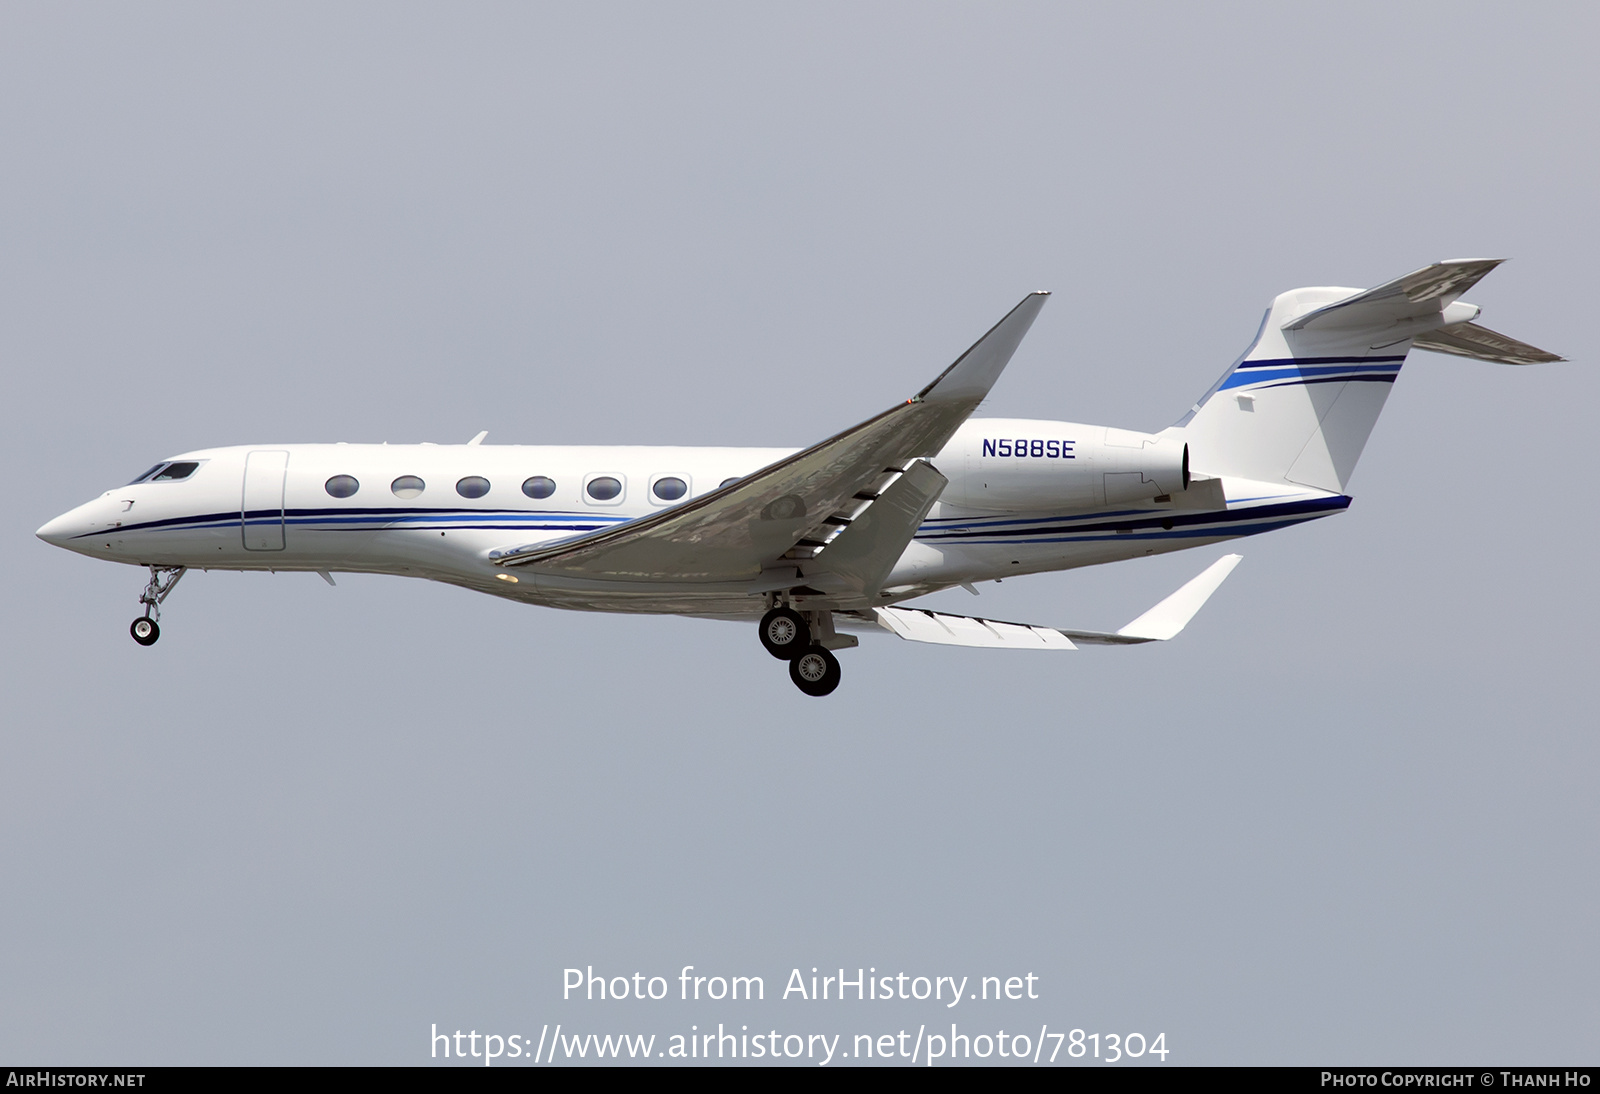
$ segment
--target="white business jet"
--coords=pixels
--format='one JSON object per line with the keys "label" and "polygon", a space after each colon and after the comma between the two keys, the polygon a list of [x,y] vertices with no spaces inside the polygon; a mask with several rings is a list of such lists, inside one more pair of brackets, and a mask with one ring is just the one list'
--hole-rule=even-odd
{"label": "white business jet", "polygon": [[1162,602],[1113,634],[1020,624],[898,606],[936,590],[1213,544],[1330,515],[1350,505],[1344,488],[1410,348],[1518,365],[1563,359],[1474,324],[1480,309],[1457,299],[1499,260],[1443,261],[1372,289],[1301,288],[1275,298],[1252,345],[1176,425],[1154,434],[1061,421],[970,418],[1016,350],[1049,294],[1032,293],[922,391],[898,405],[802,451],[764,448],[486,446],[482,433],[464,445],[283,444],[218,447],[166,458],[131,482],[48,522],[37,536],[78,553],[150,569],[132,635],[143,646],[158,640],[160,607],[189,569],[297,571],[378,573],[427,578],[532,604],[595,611],[663,613],[757,621],[760,640],[808,696],[832,693],[841,677],[834,651],[858,644],[851,631],[885,630],[910,641],[1010,649],[1071,650],[1082,644],[1136,644],[1176,636],[1240,559],[1227,554]]}

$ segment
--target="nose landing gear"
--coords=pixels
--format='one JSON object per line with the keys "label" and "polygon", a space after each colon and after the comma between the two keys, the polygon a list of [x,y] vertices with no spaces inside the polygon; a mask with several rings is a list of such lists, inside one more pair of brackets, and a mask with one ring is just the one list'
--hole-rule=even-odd
{"label": "nose landing gear", "polygon": [[130,624],[130,633],[135,641],[143,646],[153,645],[160,636],[159,620],[160,606],[186,572],[186,567],[164,567],[150,566],[150,581],[139,599],[145,609],[144,614]]}

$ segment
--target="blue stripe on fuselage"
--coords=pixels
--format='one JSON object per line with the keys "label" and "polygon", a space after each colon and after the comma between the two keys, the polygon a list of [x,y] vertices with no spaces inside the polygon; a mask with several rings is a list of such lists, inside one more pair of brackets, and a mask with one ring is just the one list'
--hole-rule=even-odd
{"label": "blue stripe on fuselage", "polygon": [[[915,538],[925,542],[979,544],[1058,541],[1078,539],[1088,540],[1144,533],[1159,538],[1249,534],[1272,529],[1265,527],[1245,531],[1244,526],[1251,522],[1270,521],[1273,528],[1330,515],[1348,507],[1352,499],[1344,495],[1208,512],[1144,511],[1134,520],[1107,520],[1113,514],[1093,514],[1090,518],[1057,517],[1020,521],[1008,529],[988,526],[977,528],[965,523],[957,527],[930,528],[926,523]],[[1053,520],[1055,527],[1034,527]],[[1089,518],[1093,523],[1077,523]]]}
{"label": "blue stripe on fuselage", "polygon": [[1250,371],[1237,371],[1224,382],[1220,391],[1253,384],[1268,384],[1272,386],[1288,386],[1282,383],[1271,385],[1270,381],[1286,381],[1299,383],[1372,380],[1391,383],[1401,367],[1397,364],[1375,364],[1323,366],[1291,366]]}
{"label": "blue stripe on fuselage", "polygon": [[467,509],[463,508],[427,509],[329,508],[325,509],[272,509],[204,514],[143,522],[81,534],[77,539],[158,529],[175,530],[197,530],[245,524],[254,525],[281,523],[301,526],[334,525],[322,531],[405,530],[409,527],[506,528],[517,530],[543,530],[586,531],[607,527],[636,518],[582,513]]}

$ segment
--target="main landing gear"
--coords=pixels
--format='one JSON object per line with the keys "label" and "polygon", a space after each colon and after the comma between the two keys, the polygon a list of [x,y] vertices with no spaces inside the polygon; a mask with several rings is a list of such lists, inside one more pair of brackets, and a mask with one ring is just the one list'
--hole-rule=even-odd
{"label": "main landing gear", "polygon": [[[758,634],[763,647],[774,657],[788,662],[791,680],[804,694],[820,697],[832,693],[839,685],[842,673],[838,660],[822,643],[834,644],[840,640],[833,633],[832,612],[814,612],[804,615],[787,606],[775,606],[764,615],[759,625]],[[851,637],[847,643],[855,644]]]}
{"label": "main landing gear", "polygon": [[186,572],[186,567],[164,567],[150,566],[150,579],[139,600],[145,609],[144,614],[130,624],[130,632],[134,640],[142,646],[152,646],[160,636],[159,620],[160,606]]}

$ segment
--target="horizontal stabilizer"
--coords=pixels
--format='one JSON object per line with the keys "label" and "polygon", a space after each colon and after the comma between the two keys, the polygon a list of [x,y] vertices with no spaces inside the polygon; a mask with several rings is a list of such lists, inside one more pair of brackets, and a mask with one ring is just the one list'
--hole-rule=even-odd
{"label": "horizontal stabilizer", "polygon": [[1242,556],[1231,554],[1221,558],[1166,599],[1115,633],[1070,630],[1005,622],[911,608],[890,607],[874,609],[874,618],[880,626],[906,640],[937,644],[987,648],[1071,650],[1082,644],[1125,645],[1170,639],[1180,632],[1237,564]]}
{"label": "horizontal stabilizer", "polygon": [[1501,263],[1501,259],[1465,259],[1439,262],[1368,290],[1360,292],[1305,314],[1287,324],[1284,329],[1291,331],[1349,328],[1378,329],[1410,320],[1441,316],[1444,309]]}
{"label": "horizontal stabilizer", "polygon": [[1515,365],[1524,365],[1565,361],[1562,357],[1539,349],[1471,322],[1467,322],[1416,336],[1413,341],[1413,348],[1492,362]]}

